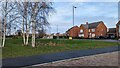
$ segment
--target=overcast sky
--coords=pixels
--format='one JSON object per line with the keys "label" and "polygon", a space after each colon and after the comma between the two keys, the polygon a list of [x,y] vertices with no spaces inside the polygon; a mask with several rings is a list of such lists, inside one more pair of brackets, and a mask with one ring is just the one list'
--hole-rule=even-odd
{"label": "overcast sky", "polygon": [[[86,22],[90,23],[94,22],[103,21],[108,28],[115,28],[116,24],[118,21],[118,1],[120,0],[49,0],[53,2],[54,2],[53,8],[54,6],[56,13],[52,14],[49,18],[48,20],[50,24],[50,27],[52,28],[47,29],[47,33],[57,33],[57,24],[58,26],[58,32],[63,33],[64,33],[70,28],[73,26],[73,21],[72,16],[73,18],[73,13],[72,9],[73,5],[77,7],[75,10],[75,25],[80,26],[81,24],[85,24]],[[35,1],[40,1],[38,0],[34,0]],[[34,1],[32,0],[30,0],[30,1]]]}
{"label": "overcast sky", "polygon": [[72,0],[68,0],[70,1],[65,0],[65,2],[61,2],[60,0],[54,0],[57,2],[54,2],[54,7],[56,11],[56,13],[52,15],[49,19],[49,21],[51,25],[51,29],[48,30],[49,33],[56,33],[57,31],[57,24],[58,26],[58,32],[63,33],[73,26],[72,21],[73,20],[72,17],[73,13],[72,8],[73,5],[77,7],[75,10],[75,25],[80,26],[80,24],[85,24],[86,22],[90,23],[99,21],[103,21],[108,28],[113,28],[115,27],[117,22],[118,22],[118,0],[115,1],[111,0],[109,2],[105,1],[106,2],[102,1],[104,2],[95,2],[95,0],[93,2],[89,0],[87,1],[88,0],[84,0],[84,2],[80,2],[83,0],[77,1],[79,0],[75,0],[78,2],[76,2]]}

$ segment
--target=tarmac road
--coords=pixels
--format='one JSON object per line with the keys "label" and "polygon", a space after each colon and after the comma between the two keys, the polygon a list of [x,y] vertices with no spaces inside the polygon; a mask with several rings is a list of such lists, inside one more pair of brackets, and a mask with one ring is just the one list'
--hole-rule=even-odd
{"label": "tarmac road", "polygon": [[119,51],[119,48],[120,46],[111,46],[113,47],[101,48],[97,49],[85,50],[77,50],[62,52],[50,54],[38,55],[37,55],[25,57],[10,58],[8,59],[2,59],[2,62],[3,68],[7,66],[15,66],[13,67],[17,66],[22,67],[29,66],[33,65],[38,64],[46,63],[55,61],[68,59],[73,58],[86,56],[99,54],[112,52],[117,51]]}

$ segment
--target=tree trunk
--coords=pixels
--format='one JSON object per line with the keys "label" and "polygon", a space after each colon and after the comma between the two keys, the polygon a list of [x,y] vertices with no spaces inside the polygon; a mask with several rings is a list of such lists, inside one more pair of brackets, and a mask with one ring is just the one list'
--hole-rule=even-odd
{"label": "tree trunk", "polygon": [[2,33],[0,33],[0,47],[2,47]]}
{"label": "tree trunk", "polygon": [[26,36],[26,45],[28,45],[29,39],[29,29],[27,27]]}
{"label": "tree trunk", "polygon": [[32,27],[32,47],[35,47],[35,22],[33,18]]}
{"label": "tree trunk", "polygon": [[27,46],[28,44],[29,38],[29,34],[27,34],[26,43]]}
{"label": "tree trunk", "polygon": [[36,28],[35,29],[36,25],[36,18],[37,14],[36,16],[36,10],[38,7],[38,3],[35,3],[34,8],[32,8],[32,15],[33,13],[32,18],[32,47],[35,47],[35,40]]}
{"label": "tree trunk", "polygon": [[23,31],[22,29],[23,35],[23,43],[25,46],[25,41],[26,41],[25,37],[24,28],[24,17],[23,19],[23,25],[22,23],[23,27]]}
{"label": "tree trunk", "polygon": [[35,34],[32,34],[32,47],[35,47]]}
{"label": "tree trunk", "polygon": [[[26,27],[26,45],[28,45],[29,39],[29,28],[27,20],[27,14],[28,16],[27,11],[28,3],[26,2],[24,4],[24,14],[26,18],[25,17]],[[25,0],[25,1],[26,1],[26,0]]]}
{"label": "tree trunk", "polygon": [[4,19],[4,28],[3,26],[4,30],[3,28],[4,31],[3,36],[2,47],[6,46],[5,45],[6,35],[6,16]]}
{"label": "tree trunk", "polygon": [[0,19],[0,47],[2,47],[2,21]]}
{"label": "tree trunk", "polygon": [[6,46],[5,45],[5,42],[6,38],[5,33],[3,35],[2,47]]}
{"label": "tree trunk", "polygon": [[27,27],[26,38],[26,45],[28,45],[29,41],[29,36],[30,26],[30,22],[29,22]]}

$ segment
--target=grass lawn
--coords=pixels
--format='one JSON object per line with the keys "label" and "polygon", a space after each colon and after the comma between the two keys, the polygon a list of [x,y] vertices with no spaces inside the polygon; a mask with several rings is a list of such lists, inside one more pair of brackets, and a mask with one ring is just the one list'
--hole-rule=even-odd
{"label": "grass lawn", "polygon": [[45,54],[59,52],[67,51],[72,50],[76,50],[89,49],[100,48],[112,46],[117,46],[118,44],[119,43],[111,42],[96,41],[84,40],[60,40],[44,39],[37,39],[36,42],[37,42],[36,45],[37,45],[34,49],[31,45],[27,46],[23,46],[22,43],[22,39],[6,39],[6,44],[4,45],[6,45],[2,50],[2,57],[5,58],[10,58],[24,56],[28,56],[40,54]]}

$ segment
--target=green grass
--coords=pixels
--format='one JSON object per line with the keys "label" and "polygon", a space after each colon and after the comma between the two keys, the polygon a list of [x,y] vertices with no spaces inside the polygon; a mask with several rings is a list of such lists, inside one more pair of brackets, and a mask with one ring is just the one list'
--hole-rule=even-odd
{"label": "green grass", "polygon": [[3,50],[2,55],[3,58],[11,58],[23,56],[28,56],[40,54],[45,54],[59,52],[74,50],[90,49],[100,48],[114,46],[118,45],[118,43],[113,42],[109,42],[95,41],[91,41],[85,40],[87,41],[83,40],[60,40],[44,39],[38,39],[36,40],[37,44],[35,45],[37,45],[34,49],[30,44],[27,46],[23,46],[22,43],[22,39],[6,39],[6,44],[5,44],[6,46],[1,50]]}

